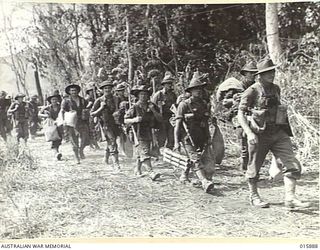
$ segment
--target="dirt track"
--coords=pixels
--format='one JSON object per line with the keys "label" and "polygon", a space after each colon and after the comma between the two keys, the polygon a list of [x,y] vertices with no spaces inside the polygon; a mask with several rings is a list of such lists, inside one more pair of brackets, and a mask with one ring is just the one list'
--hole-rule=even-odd
{"label": "dirt track", "polygon": [[35,141],[30,141],[29,148],[38,159],[38,169],[29,170],[23,180],[17,179],[15,185],[7,190],[8,196],[0,204],[1,209],[0,238],[40,238],[83,237],[237,237],[319,238],[319,173],[317,165],[307,166],[298,187],[297,194],[304,200],[312,200],[313,206],[306,210],[288,212],[283,208],[283,182],[270,182],[265,174],[260,184],[262,197],[271,203],[270,209],[254,209],[247,202],[248,189],[244,177],[237,167],[238,162],[235,156],[228,155],[231,149],[227,147],[227,155],[222,165],[217,170],[214,178],[215,190],[212,194],[205,194],[201,189],[178,183],[179,171],[160,162],[153,165],[163,175],[159,181],[152,182],[147,178],[136,178],[132,175],[133,161],[120,158],[122,169],[121,174],[113,174],[110,167],[105,166],[102,162],[103,150],[93,150],[87,147],[85,151],[87,158],[78,165],[74,164],[70,146],[66,143],[62,145],[63,161],[57,162],[53,160],[49,144],[44,142],[44,137],[37,137]]}

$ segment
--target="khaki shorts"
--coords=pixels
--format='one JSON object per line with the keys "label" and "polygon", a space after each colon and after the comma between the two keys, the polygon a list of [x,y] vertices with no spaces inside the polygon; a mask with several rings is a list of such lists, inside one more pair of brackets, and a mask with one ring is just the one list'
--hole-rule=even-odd
{"label": "khaki shorts", "polygon": [[18,139],[20,138],[27,139],[29,135],[29,125],[27,120],[25,121],[16,121],[15,132],[16,130],[16,135]]}
{"label": "khaki shorts", "polygon": [[142,162],[148,159],[150,159],[151,155],[150,154],[151,141],[139,140],[139,144],[136,146],[138,159]]}

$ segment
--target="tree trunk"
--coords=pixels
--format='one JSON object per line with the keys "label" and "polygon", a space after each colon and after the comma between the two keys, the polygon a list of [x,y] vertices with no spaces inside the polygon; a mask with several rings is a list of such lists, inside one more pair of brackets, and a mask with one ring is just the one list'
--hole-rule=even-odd
{"label": "tree trunk", "polygon": [[266,11],[265,9],[266,17],[266,31],[268,48],[270,56],[273,62],[276,64],[280,62],[281,49],[279,37],[278,20],[278,4],[276,3],[266,3]]}
{"label": "tree trunk", "polygon": [[3,4],[1,7],[3,19],[3,23],[4,31],[5,36],[8,43],[10,55],[11,63],[10,65],[11,69],[15,74],[16,86],[19,93],[20,91],[20,87],[17,72],[16,66],[13,53],[13,49],[12,46],[11,41],[7,33],[6,15],[5,14]]}
{"label": "tree trunk", "polygon": [[146,22],[147,38],[150,46],[151,43],[152,35],[151,36],[150,24],[149,20],[150,10],[150,5],[149,3],[146,7],[145,17]]}
{"label": "tree trunk", "polygon": [[104,12],[104,24],[103,24],[105,28],[105,31],[108,32],[109,32],[109,4],[104,4],[103,8]]}
{"label": "tree trunk", "polygon": [[44,105],[45,104],[43,98],[42,90],[41,88],[39,74],[37,62],[35,62],[34,65],[35,65],[35,69],[34,73],[36,86],[37,91],[41,105]]}
{"label": "tree trunk", "polygon": [[127,9],[125,9],[125,13],[126,29],[126,45],[127,49],[128,67],[128,81],[131,85],[132,79],[132,58],[130,50],[129,37],[130,39],[130,26],[129,22],[128,13]]}
{"label": "tree trunk", "polygon": [[80,71],[84,70],[83,69],[83,67],[81,59],[79,43],[79,39],[78,26],[78,22],[76,14],[76,7],[74,3],[73,5],[75,18],[74,21],[75,32],[76,46],[77,55],[79,66]]}
{"label": "tree trunk", "polygon": [[175,48],[173,37],[172,37],[169,23],[167,13],[167,12],[164,8],[164,13],[166,25],[167,35],[169,44],[170,44],[172,55],[174,61],[175,69],[175,73],[174,71],[175,76],[177,76],[178,68],[177,60],[176,53],[177,55]]}

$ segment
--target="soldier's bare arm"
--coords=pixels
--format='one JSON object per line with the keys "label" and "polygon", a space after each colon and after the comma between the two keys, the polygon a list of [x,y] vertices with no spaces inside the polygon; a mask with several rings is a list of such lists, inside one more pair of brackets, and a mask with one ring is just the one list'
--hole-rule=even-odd
{"label": "soldier's bare arm", "polygon": [[180,132],[183,120],[179,118],[177,119],[176,120],[176,121],[174,129],[174,149],[177,150],[180,148]]}
{"label": "soldier's bare arm", "polygon": [[157,121],[161,122],[162,120],[162,116],[160,112],[158,112],[155,106],[155,104],[151,103],[149,103],[149,107],[155,117]]}
{"label": "soldier's bare arm", "polygon": [[7,112],[8,114],[9,115],[10,115],[16,111],[18,107],[19,106],[15,104],[17,103],[12,103]]}
{"label": "soldier's bare arm", "polygon": [[140,116],[135,116],[134,108],[132,106],[126,113],[124,119],[124,124],[130,125],[136,123],[138,123],[142,121],[142,117]]}
{"label": "soldier's bare arm", "polygon": [[100,112],[101,112],[105,105],[105,103],[101,102],[98,98],[94,103],[90,112],[90,115],[93,116],[98,116]]}
{"label": "soldier's bare arm", "polygon": [[50,113],[49,112],[47,109],[49,107],[43,107],[43,108],[39,110],[38,115],[40,118],[48,118]]}
{"label": "soldier's bare arm", "polygon": [[256,134],[252,131],[249,125],[248,118],[247,120],[246,112],[248,112],[252,105],[252,101],[254,98],[254,96],[255,94],[253,89],[247,89],[242,95],[240,103],[237,118],[238,116],[238,121],[240,125],[243,129],[245,133],[247,136],[248,143],[253,144],[257,144],[258,142],[258,138]]}

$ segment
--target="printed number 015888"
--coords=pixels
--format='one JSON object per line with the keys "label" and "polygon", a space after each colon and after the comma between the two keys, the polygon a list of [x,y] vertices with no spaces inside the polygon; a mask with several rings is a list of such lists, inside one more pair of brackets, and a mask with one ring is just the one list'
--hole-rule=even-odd
{"label": "printed number 015888", "polygon": [[318,248],[318,244],[300,244],[300,248],[309,249],[311,249]]}

